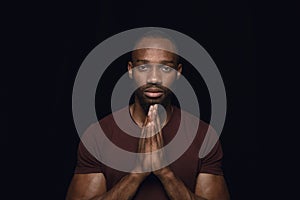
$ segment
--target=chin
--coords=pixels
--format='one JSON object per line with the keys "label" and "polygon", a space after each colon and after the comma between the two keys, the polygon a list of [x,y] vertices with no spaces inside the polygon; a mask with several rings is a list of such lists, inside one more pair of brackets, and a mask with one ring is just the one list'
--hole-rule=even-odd
{"label": "chin", "polygon": [[168,98],[164,96],[164,97],[157,98],[157,99],[145,97],[145,99],[144,97],[142,102],[141,100],[141,103],[142,107],[143,107],[148,110],[150,106],[150,105],[159,104],[165,107],[166,107],[171,104],[170,98]]}
{"label": "chin", "polygon": [[163,92],[165,93],[161,96],[157,98],[153,98],[146,96],[142,90],[137,90],[136,92],[136,96],[139,100],[139,102],[141,106],[145,112],[146,114],[148,111],[150,106],[155,104],[159,104],[165,107],[171,103],[171,97],[168,92]]}
{"label": "chin", "polygon": [[159,98],[151,98],[144,96],[143,99],[143,104],[147,104],[151,105],[156,104],[163,104],[164,100],[165,102],[165,97],[163,96]]}

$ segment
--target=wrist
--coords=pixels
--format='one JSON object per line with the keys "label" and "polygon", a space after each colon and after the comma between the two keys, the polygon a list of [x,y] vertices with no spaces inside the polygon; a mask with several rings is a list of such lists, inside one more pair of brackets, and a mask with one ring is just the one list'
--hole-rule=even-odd
{"label": "wrist", "polygon": [[174,175],[172,171],[169,167],[165,167],[163,168],[153,172],[159,179],[171,179]]}

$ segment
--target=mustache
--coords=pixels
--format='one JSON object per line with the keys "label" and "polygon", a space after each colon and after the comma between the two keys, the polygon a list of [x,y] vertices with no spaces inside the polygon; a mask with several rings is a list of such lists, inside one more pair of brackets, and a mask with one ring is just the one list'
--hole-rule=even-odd
{"label": "mustache", "polygon": [[152,89],[157,90],[164,90],[162,91],[170,90],[170,89],[161,85],[153,84],[148,84],[141,86],[137,89],[145,91],[143,90],[154,90]]}

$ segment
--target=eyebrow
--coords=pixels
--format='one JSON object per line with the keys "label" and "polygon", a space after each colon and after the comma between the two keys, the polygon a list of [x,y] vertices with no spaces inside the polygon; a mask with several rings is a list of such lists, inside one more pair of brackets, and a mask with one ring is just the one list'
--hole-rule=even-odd
{"label": "eyebrow", "polygon": [[[163,60],[158,63],[163,64],[171,64],[175,65],[176,63],[172,60]],[[141,59],[137,59],[136,62],[149,63],[151,62],[149,60]]]}

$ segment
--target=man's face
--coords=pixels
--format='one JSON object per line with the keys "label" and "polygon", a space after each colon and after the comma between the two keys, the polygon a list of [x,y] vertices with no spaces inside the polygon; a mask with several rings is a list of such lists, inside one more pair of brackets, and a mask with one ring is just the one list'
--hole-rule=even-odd
{"label": "man's face", "polygon": [[[174,81],[179,78],[181,71],[181,64],[178,64],[176,55],[170,52],[161,49],[149,48],[145,48],[143,49],[139,49],[134,51],[132,55],[132,62],[128,62],[128,68],[130,77],[133,78],[138,88],[135,93],[141,105],[146,109],[153,104],[161,104],[165,106],[170,103],[170,96],[171,92],[169,88],[170,88]],[[151,44],[156,44],[155,46],[159,47],[160,44],[167,45],[172,45],[169,40],[164,39],[164,41],[160,41],[163,39],[156,39],[152,38],[145,42],[151,42]]]}

